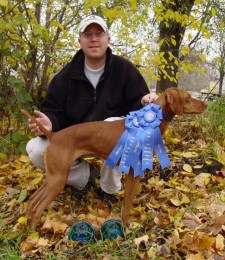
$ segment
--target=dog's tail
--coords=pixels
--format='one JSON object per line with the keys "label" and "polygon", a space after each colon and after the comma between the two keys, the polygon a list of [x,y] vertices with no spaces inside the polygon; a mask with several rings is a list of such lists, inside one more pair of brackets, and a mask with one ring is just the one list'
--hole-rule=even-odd
{"label": "dog's tail", "polygon": [[23,109],[20,109],[21,113],[24,115],[39,127],[40,131],[44,133],[49,140],[50,140],[53,134],[54,133],[48,130],[38,121],[27,111]]}

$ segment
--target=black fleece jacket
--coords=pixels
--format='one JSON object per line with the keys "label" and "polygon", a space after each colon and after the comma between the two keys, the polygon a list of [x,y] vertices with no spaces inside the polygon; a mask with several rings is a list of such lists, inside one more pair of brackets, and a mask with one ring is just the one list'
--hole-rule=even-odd
{"label": "black fleece jacket", "polygon": [[82,50],[78,51],[70,63],[69,63],[57,74],[53,78],[48,88],[46,96],[43,101],[41,107],[41,111],[49,117],[52,123],[53,131],[57,131],[72,125],[85,122],[103,120],[109,117],[118,116],[125,116],[131,111],[141,108],[141,98],[150,92],[143,77],[133,64],[127,60],[112,53],[111,49],[108,46],[104,72],[101,77],[96,89],[92,85],[85,75],[84,72],[84,54]]}

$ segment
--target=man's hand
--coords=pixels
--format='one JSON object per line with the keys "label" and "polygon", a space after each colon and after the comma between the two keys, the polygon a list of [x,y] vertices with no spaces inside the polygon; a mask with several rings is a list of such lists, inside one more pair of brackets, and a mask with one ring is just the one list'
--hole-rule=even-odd
{"label": "man's hand", "polygon": [[141,101],[142,106],[149,105],[147,104],[151,103],[158,98],[158,95],[155,93],[150,93],[144,96],[143,97]]}
{"label": "man's hand", "polygon": [[[40,122],[47,130],[52,131],[52,124],[49,118],[43,113],[39,111],[35,110],[34,113],[36,116],[36,120]],[[37,136],[39,136],[43,135],[43,132],[41,132],[38,126],[34,123],[32,123],[29,119],[29,127],[32,132]]]}

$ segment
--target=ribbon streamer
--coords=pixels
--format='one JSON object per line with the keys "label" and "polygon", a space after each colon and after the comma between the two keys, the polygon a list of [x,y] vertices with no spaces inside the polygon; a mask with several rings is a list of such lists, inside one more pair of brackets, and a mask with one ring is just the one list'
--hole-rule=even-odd
{"label": "ribbon streamer", "polygon": [[109,156],[106,162],[113,169],[120,159],[118,171],[128,174],[131,166],[134,170],[134,176],[144,176],[144,171],[147,169],[153,170],[153,159],[154,151],[158,158],[162,169],[171,165],[169,158],[166,151],[160,131],[159,127],[163,116],[162,110],[160,106],[155,104],[150,104],[137,111],[130,112],[126,118],[125,123],[126,129]]}

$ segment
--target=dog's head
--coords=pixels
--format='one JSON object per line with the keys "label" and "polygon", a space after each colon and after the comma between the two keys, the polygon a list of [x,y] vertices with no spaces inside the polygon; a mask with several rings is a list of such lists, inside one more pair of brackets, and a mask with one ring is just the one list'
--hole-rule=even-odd
{"label": "dog's head", "polygon": [[174,114],[180,115],[185,114],[199,114],[203,112],[204,112],[207,107],[207,104],[201,101],[191,97],[191,96],[186,90],[179,88],[172,87],[165,90],[164,94],[165,96],[166,102],[169,106],[171,110]]}

